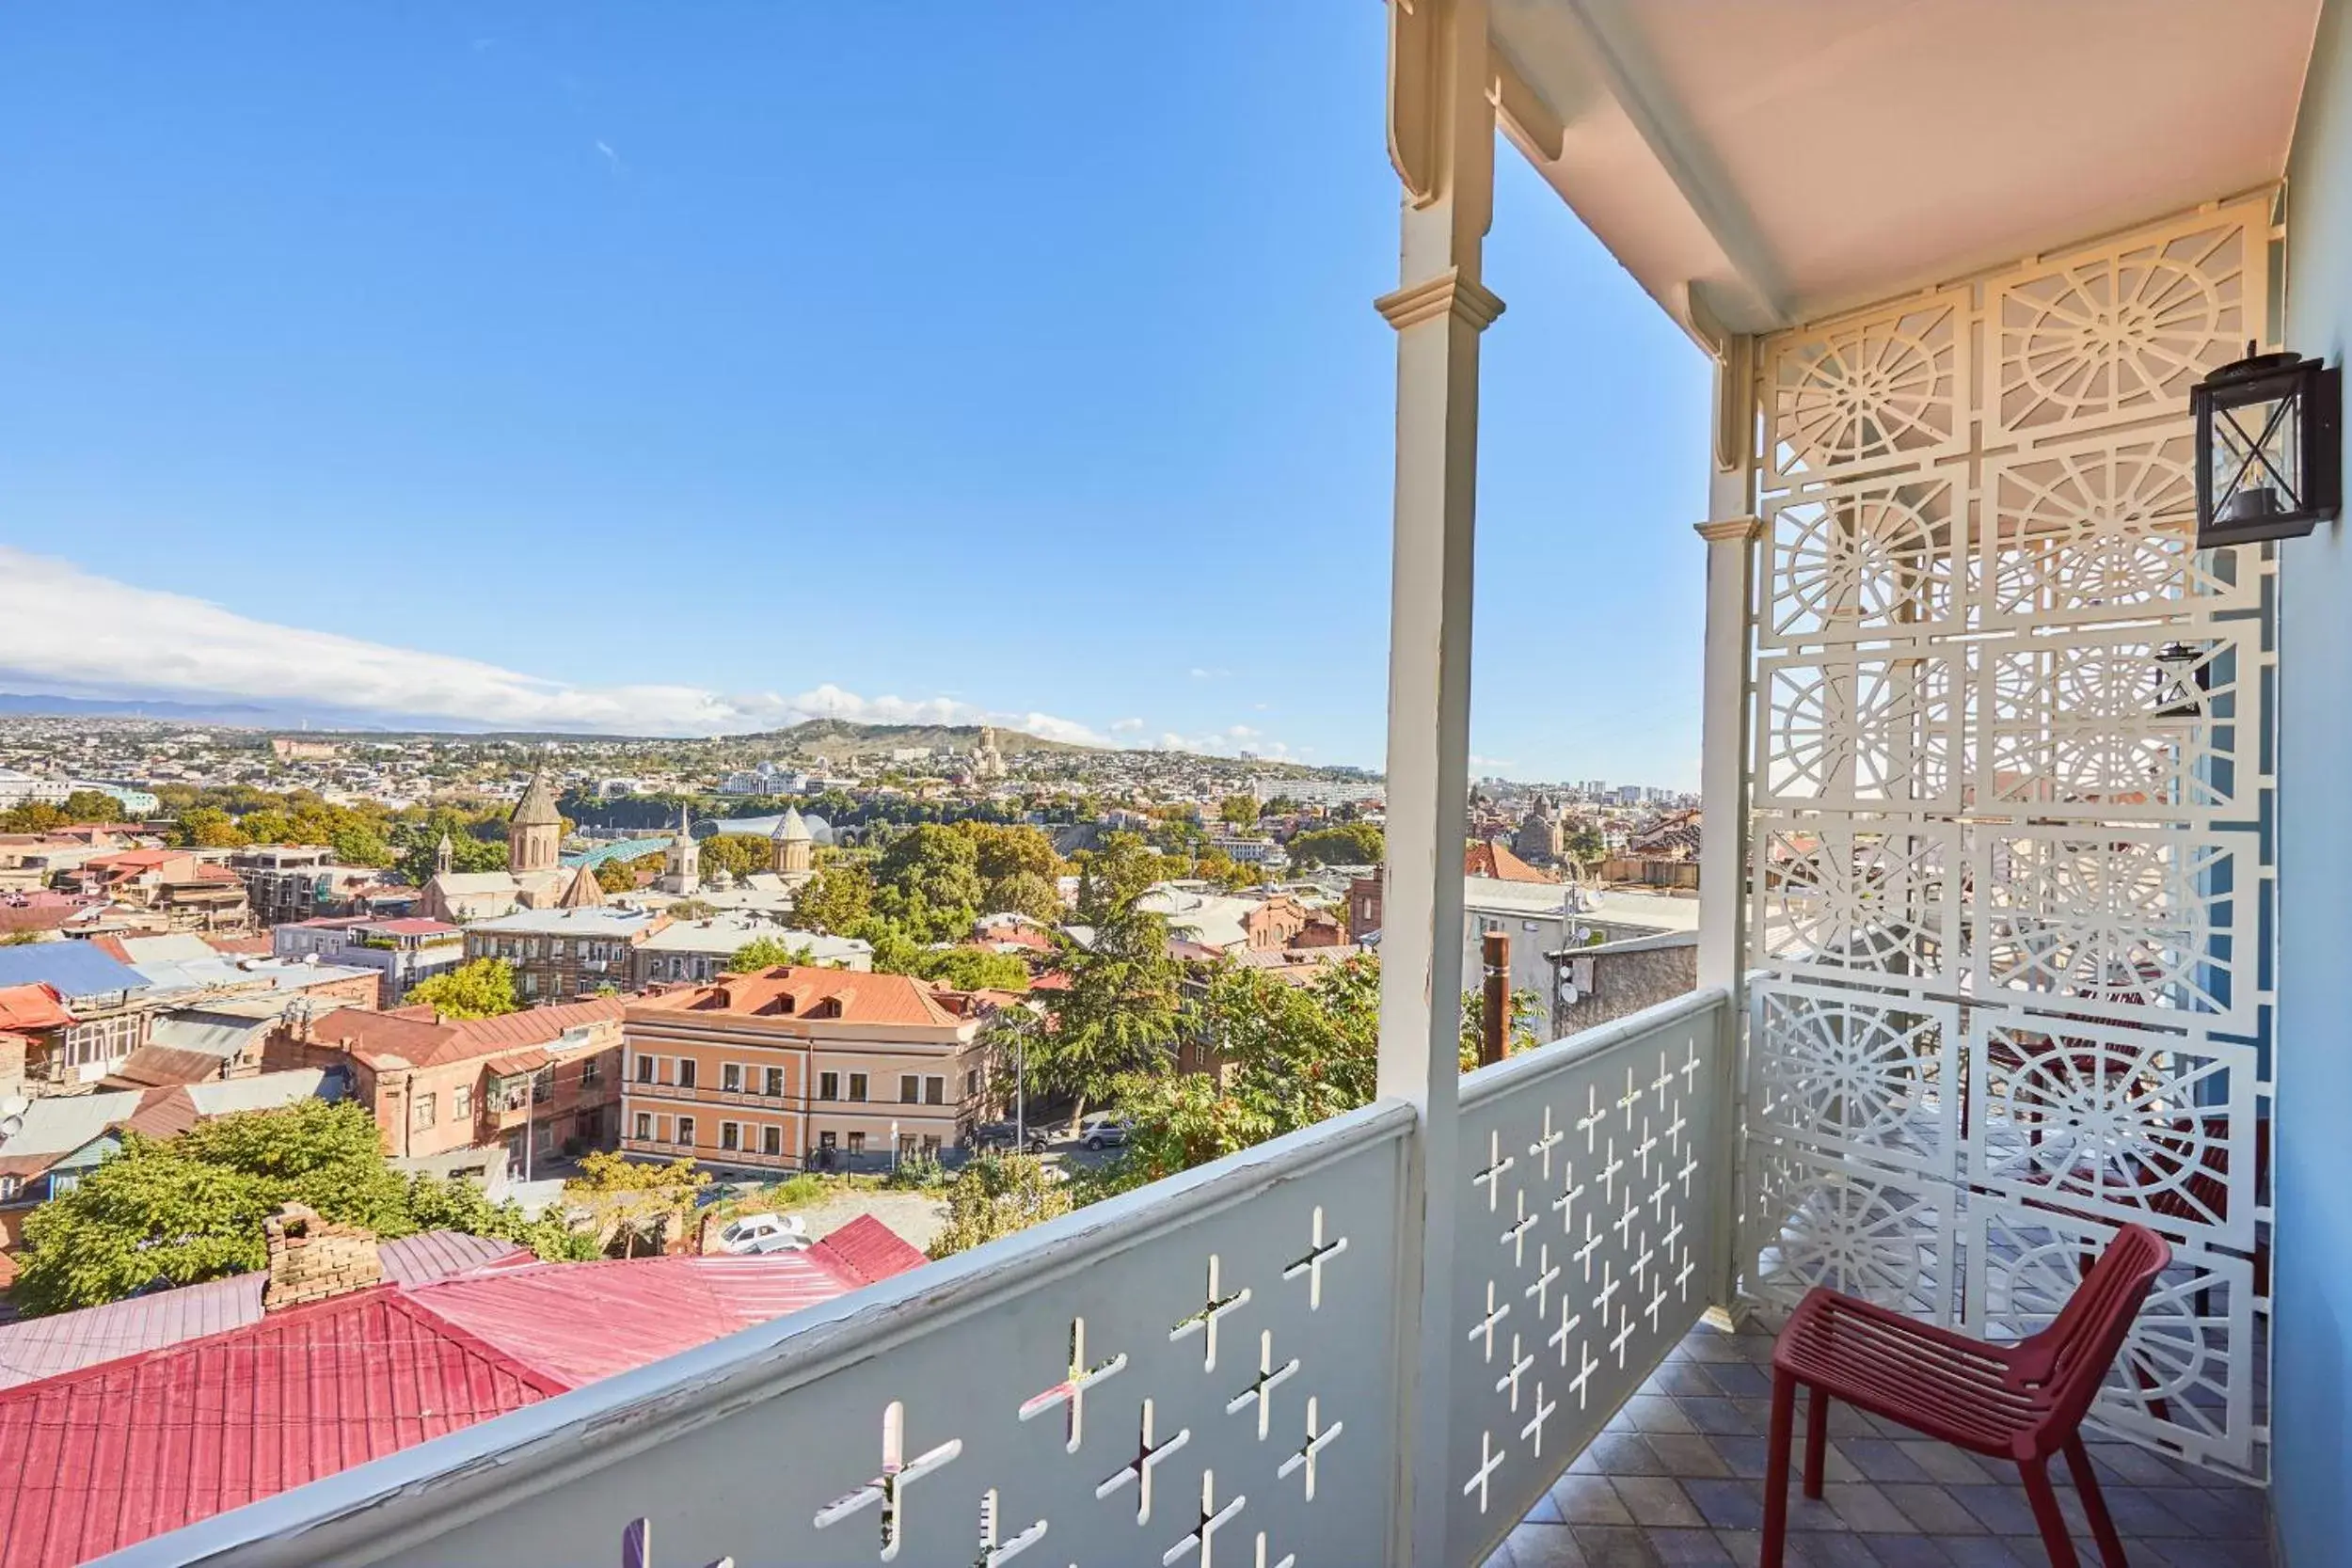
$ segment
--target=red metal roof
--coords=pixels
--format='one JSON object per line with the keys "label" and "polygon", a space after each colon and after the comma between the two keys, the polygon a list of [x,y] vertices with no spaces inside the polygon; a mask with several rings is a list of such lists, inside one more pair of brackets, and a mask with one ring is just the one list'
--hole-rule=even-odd
{"label": "red metal roof", "polygon": [[[260,1322],[265,1273],[256,1271],[83,1309],[0,1324],[0,1390],[133,1354],[157,1350]],[[414,1287],[454,1275],[516,1260],[537,1262],[530,1253],[509,1242],[438,1229],[380,1243],[379,1258],[386,1281]]]}
{"label": "red metal roof", "polygon": [[564,1392],[565,1386],[433,1314],[399,1287],[379,1288],[287,1311],[227,1333],[21,1386],[0,1395],[0,1556],[10,1568],[60,1568]]}
{"label": "red metal roof", "polygon": [[76,1022],[63,1006],[56,990],[43,982],[0,987],[0,1027],[13,1031],[45,1029],[68,1026]]}
{"label": "red metal roof", "polygon": [[443,1280],[412,1292],[419,1303],[547,1374],[575,1386],[628,1370],[845,1293],[866,1283],[812,1249],[751,1257],[679,1256],[515,1267]]}
{"label": "red metal roof", "polygon": [[868,1284],[920,1266],[929,1260],[925,1253],[901,1238],[872,1214],[860,1214],[816,1243],[808,1250],[828,1255],[829,1260],[857,1285]]}

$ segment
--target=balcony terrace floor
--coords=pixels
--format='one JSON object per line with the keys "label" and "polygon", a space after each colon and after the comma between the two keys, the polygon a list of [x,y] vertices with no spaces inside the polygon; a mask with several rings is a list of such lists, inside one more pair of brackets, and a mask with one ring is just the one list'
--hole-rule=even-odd
{"label": "balcony terrace floor", "polygon": [[[1757,1330],[1727,1334],[1703,1323],[1692,1330],[1487,1561],[1486,1568],[1653,1568],[1758,1562],[1773,1336]],[[1824,1499],[1810,1502],[1791,1481],[1788,1568],[2042,1568],[2047,1561],[2015,1471],[1840,1405],[1832,1411]],[[2263,1491],[2121,1441],[2089,1444],[2133,1568],[2268,1568],[2266,1501]],[[2101,1561],[2062,1463],[2052,1467],[2083,1564]],[[1805,1401],[1799,1400],[1797,1433],[1804,1431]]]}

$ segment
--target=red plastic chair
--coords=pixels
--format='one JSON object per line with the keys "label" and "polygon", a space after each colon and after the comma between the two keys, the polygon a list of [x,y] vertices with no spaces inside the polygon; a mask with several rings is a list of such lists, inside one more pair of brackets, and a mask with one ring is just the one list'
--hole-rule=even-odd
{"label": "red plastic chair", "polygon": [[1828,1412],[1835,1399],[1971,1451],[2017,1464],[2054,1568],[2078,1568],[2078,1559],[2047,1473],[2049,1457],[2064,1452],[2107,1568],[2128,1568],[2078,1430],[2153,1282],[2171,1260],[2170,1247],[2151,1229],[2134,1225],[2122,1227],[2050,1326],[2011,1347],[1994,1346],[1820,1287],[1807,1293],[1776,1341],[1761,1568],[1783,1568],[1795,1394],[1801,1385],[1810,1390],[1804,1480],[1805,1497],[1821,1497]]}

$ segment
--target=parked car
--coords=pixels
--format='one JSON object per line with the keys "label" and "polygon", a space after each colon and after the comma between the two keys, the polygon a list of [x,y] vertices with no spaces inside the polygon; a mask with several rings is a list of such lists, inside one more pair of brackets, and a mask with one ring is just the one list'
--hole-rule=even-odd
{"label": "parked car", "polygon": [[810,1242],[803,1218],[799,1215],[781,1216],[771,1212],[739,1216],[723,1228],[718,1238],[721,1250],[731,1255],[766,1254],[806,1247]]}
{"label": "parked car", "polygon": [[[1013,1149],[1020,1141],[1022,1130],[1011,1120],[982,1123],[974,1129],[972,1140],[974,1147],[979,1149]],[[1050,1138],[1043,1129],[1029,1125],[1025,1130],[1025,1148],[1032,1153],[1043,1153],[1050,1147]]]}
{"label": "parked car", "polygon": [[1080,1141],[1087,1149],[1098,1151],[1105,1148],[1125,1147],[1133,1125],[1128,1118],[1104,1114],[1088,1117],[1082,1125],[1079,1134]]}

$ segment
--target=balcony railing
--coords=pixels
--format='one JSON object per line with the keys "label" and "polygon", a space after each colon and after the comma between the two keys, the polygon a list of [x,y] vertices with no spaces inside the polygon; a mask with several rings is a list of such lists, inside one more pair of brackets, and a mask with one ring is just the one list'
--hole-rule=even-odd
{"label": "balcony railing", "polygon": [[132,1548],[123,1562],[304,1563],[620,1562],[624,1533],[645,1520],[657,1562],[926,1563],[1083,1562],[1400,1562],[1397,1506],[1422,1457],[1407,1451],[1407,1368],[1422,1365],[1421,1397],[1449,1410],[1447,1562],[1475,1565],[1700,1313],[1724,1247],[1729,1120],[1722,1101],[1724,995],[1708,990],[1483,1071],[1463,1082],[1460,1158],[1428,1205],[1455,1229],[1456,1307],[1441,1358],[1422,1358],[1409,1324],[1416,1217],[1412,1107],[1389,1100],[871,1288]]}

